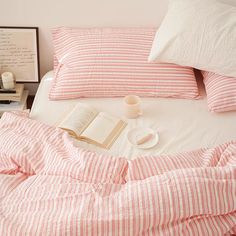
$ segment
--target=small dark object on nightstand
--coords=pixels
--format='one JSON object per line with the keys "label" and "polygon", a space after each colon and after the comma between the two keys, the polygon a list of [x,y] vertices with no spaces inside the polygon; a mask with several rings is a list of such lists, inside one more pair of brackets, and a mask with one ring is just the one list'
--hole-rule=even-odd
{"label": "small dark object on nightstand", "polygon": [[8,89],[10,90],[4,89],[0,89],[0,93],[8,93],[13,94],[11,93],[16,93],[16,90],[14,89]]}
{"label": "small dark object on nightstand", "polygon": [[9,100],[0,100],[0,104],[10,104],[12,102]]}

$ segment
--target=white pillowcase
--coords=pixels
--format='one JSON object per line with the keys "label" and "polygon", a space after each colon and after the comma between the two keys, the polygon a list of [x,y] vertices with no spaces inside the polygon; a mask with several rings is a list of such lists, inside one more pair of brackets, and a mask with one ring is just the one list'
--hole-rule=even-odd
{"label": "white pillowcase", "polygon": [[222,75],[236,77],[236,8],[231,5],[218,2],[214,0],[170,0],[168,12],[156,34],[149,57],[149,61],[164,62],[174,63],[184,66],[188,66],[203,70],[217,73]]}

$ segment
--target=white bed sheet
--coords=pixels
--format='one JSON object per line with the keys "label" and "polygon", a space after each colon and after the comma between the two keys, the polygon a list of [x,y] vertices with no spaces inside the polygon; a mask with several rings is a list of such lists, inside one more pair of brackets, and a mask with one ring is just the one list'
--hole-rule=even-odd
{"label": "white bed sheet", "polygon": [[[131,159],[141,155],[174,153],[206,147],[211,147],[232,140],[236,140],[236,112],[231,112],[219,114],[211,113],[207,110],[206,96],[200,100],[193,100],[154,98],[142,98],[143,115],[137,119],[133,119],[127,120],[128,126],[122,134],[114,144],[110,150],[105,150],[83,142],[75,141],[78,145],[91,150],[104,153],[108,153],[112,155],[125,157]],[[57,125],[70,110],[79,102],[94,106],[98,111],[105,111],[116,116],[124,118],[123,109],[122,98],[92,99],[81,99],[58,101],[50,101],[48,98],[48,93],[50,89],[54,73],[50,72],[44,76],[38,89],[30,115],[34,119],[44,122],[51,125]],[[160,137],[159,143],[153,148],[148,150],[140,150],[130,144],[127,139],[127,132],[131,129],[136,127],[150,127],[158,132]]]}

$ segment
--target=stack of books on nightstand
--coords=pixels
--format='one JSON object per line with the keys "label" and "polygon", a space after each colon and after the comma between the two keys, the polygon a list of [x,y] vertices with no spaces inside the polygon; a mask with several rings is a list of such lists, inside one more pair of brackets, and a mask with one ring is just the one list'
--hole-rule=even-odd
{"label": "stack of books on nightstand", "polygon": [[0,89],[0,116],[6,111],[11,111],[22,110],[27,109],[27,103],[26,105],[28,95],[28,91],[26,90],[24,90],[24,84],[16,84],[15,89],[8,90]]}

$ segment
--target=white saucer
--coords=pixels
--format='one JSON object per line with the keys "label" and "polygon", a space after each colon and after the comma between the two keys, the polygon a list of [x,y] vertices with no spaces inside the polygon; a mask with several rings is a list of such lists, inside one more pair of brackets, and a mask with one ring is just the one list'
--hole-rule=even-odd
{"label": "white saucer", "polygon": [[[127,135],[128,141],[134,146],[141,149],[148,149],[153,147],[157,144],[159,140],[159,136],[157,132],[150,128],[146,128],[138,127],[140,128],[135,128],[130,130]],[[149,134],[153,134],[153,137],[151,139],[144,143],[139,145],[136,144],[137,140]]]}

